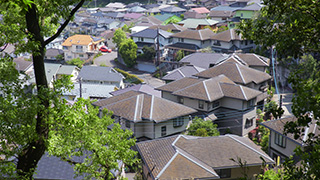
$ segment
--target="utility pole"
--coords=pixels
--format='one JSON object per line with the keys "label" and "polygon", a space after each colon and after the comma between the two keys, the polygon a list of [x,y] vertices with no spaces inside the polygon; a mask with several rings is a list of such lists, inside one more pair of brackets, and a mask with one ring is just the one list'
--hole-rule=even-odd
{"label": "utility pole", "polygon": [[[159,26],[158,24],[157,31],[157,60],[156,64],[160,67],[160,46],[159,31]],[[162,77],[161,68],[159,68],[159,72],[161,77]]]}
{"label": "utility pole", "polygon": [[80,92],[80,98],[82,98],[82,78],[80,78],[79,80],[79,84],[80,90],[79,88]]}

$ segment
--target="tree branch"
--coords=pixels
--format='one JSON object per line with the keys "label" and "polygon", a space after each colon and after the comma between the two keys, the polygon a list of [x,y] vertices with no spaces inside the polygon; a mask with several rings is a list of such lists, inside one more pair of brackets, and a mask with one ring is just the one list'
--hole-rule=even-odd
{"label": "tree branch", "polygon": [[70,159],[68,159],[64,157],[60,158],[64,161],[68,162],[68,163],[73,165],[80,164],[80,162],[77,162]]}
{"label": "tree branch", "polygon": [[85,1],[86,0],[81,0],[77,5],[71,12],[69,16],[66,20],[60,27],[56,33],[57,34],[55,34],[46,40],[45,39],[44,45],[46,45],[53,41],[54,39],[58,37],[68,24],[73,16],[76,12],[83,4]]}

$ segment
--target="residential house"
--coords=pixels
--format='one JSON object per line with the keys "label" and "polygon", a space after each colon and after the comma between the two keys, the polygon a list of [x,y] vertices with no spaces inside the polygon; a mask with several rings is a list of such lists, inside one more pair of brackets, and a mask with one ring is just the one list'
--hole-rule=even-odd
{"label": "residential house", "polygon": [[156,0],[157,4],[174,4],[177,3],[173,0]]}
{"label": "residential house", "polygon": [[200,0],[200,5],[204,7],[207,7],[209,9],[213,7],[220,5],[219,4],[217,0]]}
{"label": "residential house", "polygon": [[158,14],[160,15],[155,15],[154,17],[161,21],[162,21],[162,25],[166,25],[170,23],[176,23],[181,21],[182,19],[182,18],[177,16],[173,14]]}
{"label": "residential house", "polygon": [[237,84],[224,75],[221,75],[208,79],[185,78],[171,82],[155,89],[162,91],[162,98],[186,105],[187,106],[198,110],[198,116],[202,117],[206,117],[205,119],[211,120],[218,125],[218,129],[222,134],[228,132],[228,131],[241,136],[245,136],[256,127],[256,107],[257,97],[264,93],[254,89]]}
{"label": "residential house", "polygon": [[140,6],[135,6],[130,8],[129,7],[128,12],[133,13],[146,13],[147,11],[148,10]]}
{"label": "residential house", "polygon": [[195,76],[199,78],[202,78],[209,79],[213,77],[223,74],[229,78],[234,82],[260,91],[266,92],[267,86],[268,88],[268,83],[271,79],[270,75],[266,73],[249,67],[238,63],[229,61],[230,59],[227,60],[215,66],[194,75]]}
{"label": "residential house", "polygon": [[189,64],[173,70],[169,72],[163,77],[161,79],[165,81],[167,83],[184,78],[185,77],[191,77],[196,74],[205,70],[205,69],[192,65]]}
{"label": "residential house", "polygon": [[189,120],[189,115],[196,112],[196,110],[185,106],[156,96],[150,95],[135,91],[129,91],[119,95],[95,102],[93,104],[102,108],[107,109],[112,111],[115,121],[121,124],[122,128],[126,129],[130,129],[134,132],[134,136],[139,140],[148,139],[152,139],[169,136],[171,135],[180,133],[185,131]]}
{"label": "residential house", "polygon": [[49,60],[53,61],[57,60],[57,56],[62,56],[62,58],[63,60],[64,52],[62,49],[50,48],[51,49],[47,49],[46,52],[45,56],[45,60]]}
{"label": "residential house", "polygon": [[109,13],[111,13],[115,11],[116,9],[115,8],[107,7],[99,7],[98,10],[98,12]]}
{"label": "residential house", "polygon": [[266,72],[270,65],[270,59],[253,53],[236,53],[232,56],[236,57],[246,63],[248,67],[264,72]]}
{"label": "residential house", "polygon": [[176,56],[177,51],[182,50],[187,55],[192,53],[197,52],[204,48],[211,47],[211,38],[215,33],[209,29],[203,29],[201,30],[187,30],[171,35],[172,40],[172,44],[167,46],[168,50],[168,56],[167,60],[174,60]]}
{"label": "residential house", "polygon": [[78,80],[77,82],[73,83],[74,88],[68,91],[63,91],[63,93],[62,94],[64,99],[72,101],[76,101],[79,98],[89,99],[93,100],[100,99],[105,99],[111,97],[110,92],[111,92],[118,88],[115,85],[111,84],[97,84],[85,82],[81,82]]}
{"label": "residential house", "polygon": [[62,44],[64,41],[65,40],[61,37],[59,37],[53,40],[53,41],[46,45],[46,49],[52,49],[50,48],[58,49],[62,49]]}
{"label": "residential house", "polygon": [[30,76],[33,72],[33,63],[32,61],[28,61],[23,57],[17,57],[19,58],[14,58],[13,61],[15,64],[15,68],[19,71],[17,72],[22,73]]}
{"label": "residential house", "polygon": [[210,11],[205,7],[200,7],[198,8],[191,8],[191,12],[192,11],[196,12],[200,14],[208,15]]}
{"label": "residential house", "polygon": [[252,40],[248,40],[243,38],[242,35],[237,33],[235,29],[230,29],[216,34],[211,37],[212,43],[212,50],[214,50],[216,52],[230,53],[238,51],[247,52],[248,52],[254,48],[255,48],[255,45]]}
{"label": "residential house", "polygon": [[263,6],[262,5],[257,3],[252,3],[254,4],[251,4],[247,6],[240,9],[237,9],[235,12],[234,18],[235,16],[235,18],[246,19],[250,19],[257,15]]}
{"label": "residential house", "polygon": [[104,18],[97,21],[97,23],[96,34],[99,35],[106,30],[113,29],[117,29],[119,27],[120,23],[120,21],[114,19],[110,19]]}
{"label": "residential house", "polygon": [[[114,29],[110,29],[112,30],[107,30],[100,34],[100,35],[104,40],[104,44],[108,47],[112,49],[115,49],[116,48],[116,44],[114,42],[113,44],[113,39],[112,39],[114,35],[115,31]],[[126,34],[127,38],[131,37],[130,36],[130,33],[125,32],[127,33]]]}
{"label": "residential house", "polygon": [[216,11],[210,11],[209,15],[207,16],[211,19],[219,21],[219,22],[231,20],[230,19],[234,16],[235,12],[233,11],[220,11],[214,10]]}
{"label": "residential house", "polygon": [[285,134],[284,127],[287,123],[293,122],[297,122],[297,118],[293,116],[290,116],[282,118],[268,121],[264,122],[261,124],[270,130],[269,141],[269,149],[268,151],[270,156],[278,163],[282,162],[286,159],[292,156],[298,161],[298,157],[295,156],[295,154],[294,150],[298,147],[304,148],[305,143],[309,138],[308,134],[312,133],[316,135],[320,134],[319,128],[317,124],[317,121],[313,120],[309,123],[307,127],[304,128],[301,135],[298,139],[295,139],[293,134],[289,133]]}
{"label": "residential house", "polygon": [[184,18],[187,19],[203,19],[207,18],[207,16],[196,12],[194,11],[188,11],[184,13]]}
{"label": "residential house", "polygon": [[124,88],[124,84],[123,80],[124,78],[122,74],[117,72],[116,70],[110,67],[92,66],[83,66],[80,71],[79,74],[78,79],[81,80],[82,83],[93,84],[112,85],[113,85],[119,89],[120,89]]}
{"label": "residential house", "polygon": [[151,85],[143,83],[139,84],[137,84],[129,86],[123,89],[120,89],[109,93],[113,96],[116,96],[124,93],[130,91],[135,91],[140,92],[151,95],[159,97],[161,97],[161,92],[157,90],[153,89],[155,88],[151,86]]}
{"label": "residential house", "polygon": [[167,14],[165,13],[169,14],[172,14],[178,16],[179,16],[185,12],[186,12],[186,9],[180,8],[175,6],[172,6],[168,7],[160,9],[162,15],[163,14]]}
{"label": "residential house", "polygon": [[184,65],[188,64],[200,67],[204,69],[208,69],[223,61],[230,56],[228,54],[220,53],[205,53],[197,52],[195,53],[189,54],[179,61],[182,65]]}
{"label": "residential house", "polygon": [[93,37],[95,36],[85,35],[74,35],[65,40],[63,44],[62,44],[64,52],[65,61],[67,61],[71,60],[75,58],[79,58],[85,60],[89,58],[94,54],[98,52],[100,46],[104,45],[103,44],[104,39]]}
{"label": "residential house", "polygon": [[172,33],[158,29],[160,30],[154,29],[146,29],[141,31],[130,35],[130,36],[137,45],[138,47],[138,53],[142,53],[143,54],[142,48],[144,47],[142,46],[151,46],[155,48],[157,48],[157,39],[159,36],[159,48],[161,51],[161,57],[165,56],[164,47],[172,42],[170,42],[170,37],[172,34]]}
{"label": "residential house", "polygon": [[243,178],[243,167],[239,164],[238,160],[241,159],[241,162],[245,162],[246,174],[249,179],[253,178],[263,170],[263,162],[260,158],[264,159],[265,163],[270,165],[275,163],[272,159],[256,145],[252,141],[245,137],[241,137],[234,135],[228,135],[212,137],[201,137],[182,135],[168,137],[136,143],[136,146],[143,163],[142,167],[143,173],[143,178],[148,180],[183,179],[234,179]]}
{"label": "residential house", "polygon": [[114,2],[116,3],[110,3],[106,5],[107,8],[122,9],[126,7],[126,5],[123,5],[125,4],[118,2]]}
{"label": "residential house", "polygon": [[151,29],[156,29],[158,28],[162,30],[174,33],[177,33],[185,30],[188,28],[185,28],[176,24],[170,23],[171,24],[163,25],[155,25],[148,28]]}
{"label": "residential house", "polygon": [[108,18],[115,19],[121,21],[124,19],[124,15],[126,14],[119,12],[108,12],[110,13],[105,13],[105,16]]}
{"label": "residential house", "polygon": [[218,28],[216,26],[218,23],[218,21],[210,19],[193,19],[189,18],[179,22],[177,24],[187,28],[189,29],[196,30],[205,29],[207,27],[211,27],[209,28],[214,29]]}
{"label": "residential house", "polygon": [[126,15],[125,13],[123,17],[124,19],[125,20],[137,20],[143,17],[144,15],[140,13],[126,13]]}
{"label": "residential house", "polygon": [[83,34],[94,34],[96,33],[96,29],[98,20],[90,17],[91,18],[86,18],[81,21],[83,23],[81,23],[79,31]]}

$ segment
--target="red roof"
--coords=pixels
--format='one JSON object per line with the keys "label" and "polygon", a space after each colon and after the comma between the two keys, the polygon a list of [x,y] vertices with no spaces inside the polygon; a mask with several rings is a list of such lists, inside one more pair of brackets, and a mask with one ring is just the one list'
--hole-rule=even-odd
{"label": "red roof", "polygon": [[207,14],[211,12],[207,9],[208,8],[202,7],[198,8],[192,8],[190,9],[198,13],[203,14]]}

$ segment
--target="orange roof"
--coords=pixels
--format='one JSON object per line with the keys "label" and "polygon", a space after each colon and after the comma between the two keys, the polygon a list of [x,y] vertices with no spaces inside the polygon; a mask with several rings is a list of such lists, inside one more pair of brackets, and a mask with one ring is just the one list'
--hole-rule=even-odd
{"label": "orange roof", "polygon": [[210,13],[210,12],[207,8],[203,7],[199,7],[201,8],[192,8],[190,9],[198,13],[203,14]]}
{"label": "orange roof", "polygon": [[89,35],[74,35],[66,39],[62,45],[63,46],[81,45],[89,45],[91,43],[95,44],[99,43],[104,40],[103,39],[94,37]]}

